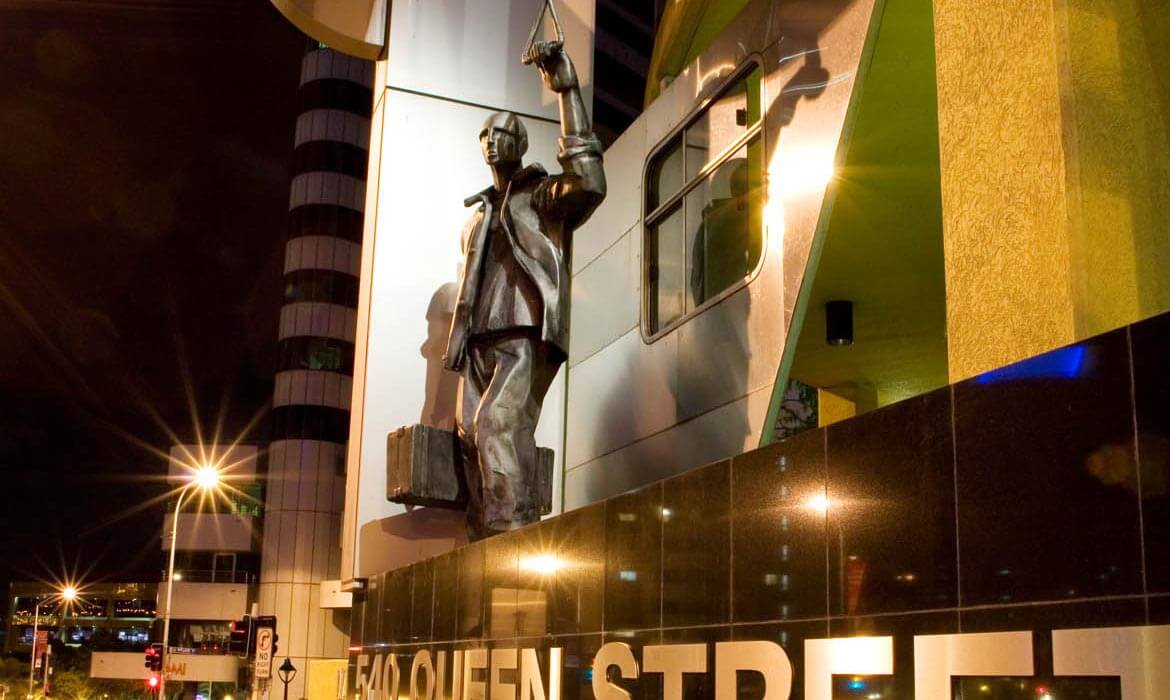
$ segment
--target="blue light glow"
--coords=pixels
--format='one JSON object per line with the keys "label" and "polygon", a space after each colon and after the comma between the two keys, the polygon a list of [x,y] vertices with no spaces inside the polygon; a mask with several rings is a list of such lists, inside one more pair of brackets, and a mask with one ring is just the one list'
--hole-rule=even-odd
{"label": "blue light glow", "polygon": [[848,684],[848,688],[851,690],[862,690],[866,688],[866,685],[864,681],[857,679],[853,679]]}
{"label": "blue light glow", "polygon": [[1007,381],[1034,379],[1059,378],[1071,379],[1080,376],[1086,367],[1087,348],[1083,345],[1074,345],[1031,358],[979,375],[976,380],[979,384],[989,384]]}

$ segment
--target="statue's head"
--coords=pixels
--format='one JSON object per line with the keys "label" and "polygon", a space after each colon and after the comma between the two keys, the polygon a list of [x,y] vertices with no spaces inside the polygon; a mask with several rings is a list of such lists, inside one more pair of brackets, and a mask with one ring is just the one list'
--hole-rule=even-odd
{"label": "statue's head", "polygon": [[485,162],[490,166],[510,164],[519,164],[528,147],[527,131],[517,116],[510,112],[497,112],[489,117],[485,122],[479,136]]}

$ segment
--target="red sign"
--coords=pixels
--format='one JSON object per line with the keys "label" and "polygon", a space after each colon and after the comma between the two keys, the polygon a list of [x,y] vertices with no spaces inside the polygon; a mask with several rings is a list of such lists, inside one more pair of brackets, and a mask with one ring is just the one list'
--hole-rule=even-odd
{"label": "red sign", "polygon": [[49,634],[48,630],[38,630],[35,641],[34,652],[35,661],[34,668],[41,668],[42,658],[49,653],[51,653],[51,647],[49,647]]}

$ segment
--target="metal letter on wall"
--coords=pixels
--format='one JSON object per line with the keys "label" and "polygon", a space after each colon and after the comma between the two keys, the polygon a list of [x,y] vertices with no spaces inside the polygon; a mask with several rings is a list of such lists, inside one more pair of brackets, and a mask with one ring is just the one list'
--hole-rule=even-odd
{"label": "metal letter on wall", "polygon": [[488,669],[488,650],[481,648],[477,649],[469,649],[464,652],[464,660],[462,674],[462,700],[486,700],[486,682],[473,680],[474,671]]}
{"label": "metal letter on wall", "polygon": [[1032,631],[916,636],[914,640],[915,688],[915,700],[948,700],[952,697],[951,680],[952,676],[1032,676],[1034,672],[1032,641]]}
{"label": "metal letter on wall", "polygon": [[715,693],[716,700],[735,700],[737,696],[737,671],[758,671],[766,679],[763,700],[788,700],[791,694],[792,680],[792,668],[790,660],[782,647],[770,641],[744,641],[740,642],[721,642],[716,644]]}
{"label": "metal letter on wall", "polygon": [[537,653],[535,649],[528,648],[521,650],[520,669],[520,700],[561,700],[561,683],[562,651],[560,647],[549,648],[549,677],[546,697],[545,688],[541,680]]}
{"label": "metal letter on wall", "polygon": [[517,649],[513,648],[491,649],[490,656],[489,686],[490,700],[516,700],[516,686],[511,683],[506,683],[501,680],[501,670],[515,670],[517,666]]}
{"label": "metal letter on wall", "polygon": [[805,640],[804,645],[804,691],[806,700],[832,700],[832,675],[890,675],[894,673],[893,652],[893,636],[880,637],[861,637]]}
{"label": "metal letter on wall", "polygon": [[636,679],[639,675],[637,662],[629,645],[621,642],[610,642],[601,647],[594,658],[592,680],[592,689],[596,700],[629,700],[631,696],[627,691],[609,681],[608,674],[610,667],[617,667],[619,671],[618,678]]}
{"label": "metal letter on wall", "polygon": [[663,700],[683,700],[683,673],[705,673],[707,669],[707,645],[703,643],[693,644],[659,645],[645,647],[643,654],[643,670],[647,673],[663,673]]}
{"label": "metal letter on wall", "polygon": [[[410,700],[433,700],[435,689],[435,672],[429,651],[424,649],[417,652],[412,662],[409,693]],[[422,695],[418,694],[419,675],[421,671],[425,671],[426,677],[425,691]]]}
{"label": "metal letter on wall", "polygon": [[396,655],[389,652],[382,668],[381,679],[380,684],[382,700],[398,700],[400,680],[400,670],[397,663]]}
{"label": "metal letter on wall", "polygon": [[1167,697],[1170,687],[1170,625],[1152,626],[1054,630],[1052,634],[1054,674],[1058,676],[1120,676],[1121,696],[1124,700],[1156,700]]}

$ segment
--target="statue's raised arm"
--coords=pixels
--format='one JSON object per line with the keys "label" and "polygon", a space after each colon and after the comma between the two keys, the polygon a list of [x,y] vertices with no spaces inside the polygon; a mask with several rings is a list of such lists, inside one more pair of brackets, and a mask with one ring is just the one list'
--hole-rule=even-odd
{"label": "statue's raised arm", "polygon": [[558,157],[565,175],[555,179],[546,190],[550,198],[539,197],[538,206],[561,203],[564,215],[579,226],[606,195],[606,185],[601,156],[601,146],[593,132],[581,93],[576,69],[564,48],[563,40],[532,42],[522,57],[523,63],[536,65],[548,89],[558,94],[561,126],[561,149]]}

